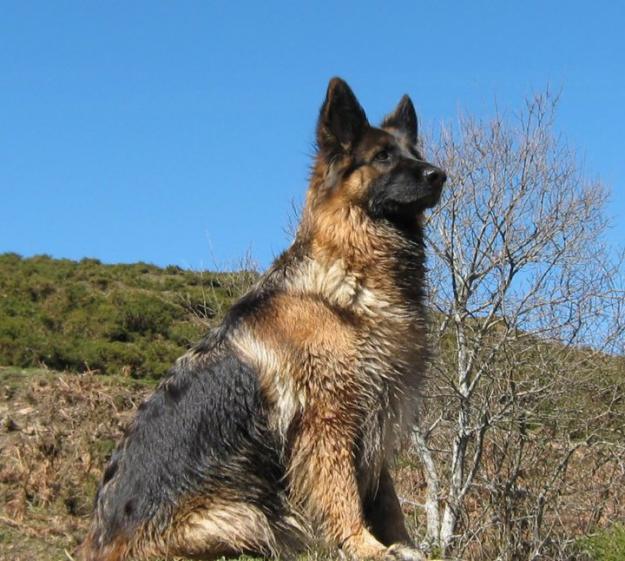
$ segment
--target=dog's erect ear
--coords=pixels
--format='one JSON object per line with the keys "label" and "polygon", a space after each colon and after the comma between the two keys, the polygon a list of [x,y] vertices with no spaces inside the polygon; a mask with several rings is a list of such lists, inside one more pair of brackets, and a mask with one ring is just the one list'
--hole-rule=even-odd
{"label": "dog's erect ear", "polygon": [[335,77],[329,83],[325,100],[321,108],[319,119],[317,125],[317,146],[326,157],[332,157],[341,153],[348,153],[362,136],[368,126],[366,114],[352,91],[346,82],[339,78]]}
{"label": "dog's erect ear", "polygon": [[418,121],[415,109],[413,103],[408,95],[404,95],[395,110],[390,114],[386,116],[382,124],[382,128],[394,128],[405,134],[413,145],[417,143],[418,131]]}

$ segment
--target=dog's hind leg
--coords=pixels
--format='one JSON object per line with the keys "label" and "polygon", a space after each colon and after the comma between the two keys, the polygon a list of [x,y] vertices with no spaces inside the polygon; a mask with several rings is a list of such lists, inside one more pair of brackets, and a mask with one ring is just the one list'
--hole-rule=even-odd
{"label": "dog's hind leg", "polygon": [[267,557],[283,557],[298,551],[303,546],[305,533],[298,524],[294,517],[288,516],[274,517],[252,504],[241,502],[224,502],[220,504],[215,504],[205,510],[194,510],[177,519],[170,531],[166,540],[169,554],[209,560],[221,557],[234,557],[244,554]]}
{"label": "dog's hind leg", "polygon": [[95,531],[86,539],[80,550],[80,561],[124,561],[128,559],[151,559],[159,557],[169,558],[178,556],[209,561],[223,557],[230,558],[244,554],[266,557],[284,557],[301,549],[305,543],[305,533],[292,516],[272,517],[258,507],[248,503],[224,501],[206,508],[182,509],[174,518],[170,526],[162,533],[149,523],[128,539],[120,536],[104,543],[97,539]]}

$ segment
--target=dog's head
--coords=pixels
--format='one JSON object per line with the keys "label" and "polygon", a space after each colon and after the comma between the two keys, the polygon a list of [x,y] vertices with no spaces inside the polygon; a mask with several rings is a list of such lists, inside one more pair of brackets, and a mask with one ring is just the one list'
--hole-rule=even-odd
{"label": "dog's head", "polygon": [[314,174],[312,198],[319,204],[345,205],[361,209],[373,220],[386,221],[400,228],[409,228],[416,223],[420,214],[438,202],[446,176],[442,170],[424,160],[417,148],[418,124],[414,107],[408,95],[403,97],[394,111],[385,118],[379,129],[370,125],[364,111],[347,83],[339,78],[330,80],[325,100],[322,106],[317,126],[317,145],[318,151]]}

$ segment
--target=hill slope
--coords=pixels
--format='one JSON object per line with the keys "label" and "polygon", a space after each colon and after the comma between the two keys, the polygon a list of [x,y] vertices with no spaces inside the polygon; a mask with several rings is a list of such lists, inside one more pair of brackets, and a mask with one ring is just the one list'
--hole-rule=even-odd
{"label": "hill slope", "polygon": [[202,336],[210,324],[221,316],[224,310],[256,277],[254,272],[231,273],[213,273],[186,271],[174,266],[163,268],[143,263],[127,265],[105,265],[94,259],[84,259],[78,262],[41,256],[26,259],[14,254],[1,254],[0,259],[0,364],[27,367],[48,367],[53,369],[79,372],[92,371],[108,374],[123,374],[135,377],[161,377],[177,357]]}
{"label": "hill slope", "polygon": [[[179,355],[221,317],[231,302],[257,279],[255,272],[209,273],[186,271],[176,267],[159,268],[149,264],[105,265],[91,258],[76,262],[41,256],[26,259],[14,254],[0,255],[0,366],[0,396],[0,560],[66,559],[83,537],[96,486],[108,456],[134,411]],[[625,414],[623,395],[624,358],[601,355],[580,347],[562,354],[554,343],[529,338],[524,340],[532,351],[543,345],[553,350],[553,360],[570,360],[565,380],[551,380],[549,364],[536,364],[530,360],[514,366],[519,377],[540,387],[558,382],[558,391],[537,403],[532,416],[521,426],[499,426],[486,446],[479,481],[471,487],[466,519],[485,519],[484,532],[465,553],[466,560],[485,561],[505,537],[500,520],[491,524],[500,501],[511,513],[543,499],[541,487],[558,461],[562,445],[587,440],[570,458],[567,473],[552,500],[558,502],[548,521],[552,528],[551,542],[565,543],[568,559],[619,560],[625,553],[622,525],[585,543],[594,551],[588,558],[575,544],[580,536],[625,518],[623,430]],[[394,467],[399,492],[414,535],[423,535],[425,479],[421,464],[409,449]],[[520,441],[529,460],[510,495],[497,495],[507,480],[496,480],[502,473],[501,449]],[[435,417],[449,408],[447,398],[443,395],[424,401]],[[450,469],[445,454],[453,435],[444,433],[436,452],[441,456],[441,469]],[[532,530],[526,519],[515,518],[513,525],[520,537]],[[617,557],[596,553],[603,547],[618,548]],[[446,345],[441,345],[441,359],[446,357]]]}

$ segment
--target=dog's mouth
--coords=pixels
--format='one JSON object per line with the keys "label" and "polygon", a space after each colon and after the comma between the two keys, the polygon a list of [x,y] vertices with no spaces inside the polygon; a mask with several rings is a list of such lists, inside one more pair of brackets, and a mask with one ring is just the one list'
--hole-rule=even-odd
{"label": "dog's mouth", "polygon": [[444,174],[434,182],[419,181],[415,182],[413,178],[409,177],[396,178],[392,181],[384,181],[372,186],[369,202],[369,211],[374,218],[385,218],[395,223],[402,224],[409,222],[413,222],[416,217],[427,209],[433,207],[438,203],[446,177]]}
{"label": "dog's mouth", "polygon": [[428,208],[432,207],[436,203],[429,204],[424,200],[418,200],[411,202],[400,203],[390,200],[385,203],[384,213],[385,217],[392,219],[394,218],[401,219],[414,217],[424,211]]}

